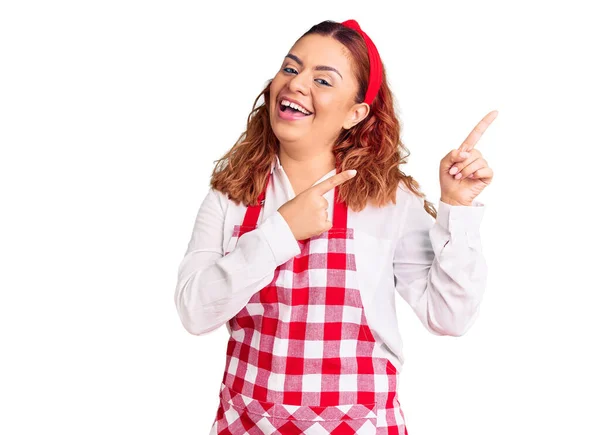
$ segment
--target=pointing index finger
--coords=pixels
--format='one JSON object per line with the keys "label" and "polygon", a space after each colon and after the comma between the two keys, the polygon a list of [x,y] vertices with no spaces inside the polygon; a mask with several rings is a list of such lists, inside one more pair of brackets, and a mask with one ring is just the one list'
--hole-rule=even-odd
{"label": "pointing index finger", "polygon": [[461,151],[469,151],[473,149],[483,134],[496,117],[498,113],[496,110],[490,112],[478,123],[458,149]]}
{"label": "pointing index finger", "polygon": [[356,175],[356,170],[352,169],[351,170],[347,170],[332,176],[325,180],[311,187],[321,195],[325,194],[325,193],[346,181],[352,178]]}

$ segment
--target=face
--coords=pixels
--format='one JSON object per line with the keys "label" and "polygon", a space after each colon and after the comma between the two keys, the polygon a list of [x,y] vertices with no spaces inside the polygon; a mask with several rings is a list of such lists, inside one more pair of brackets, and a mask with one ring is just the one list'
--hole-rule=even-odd
{"label": "face", "polygon": [[334,142],[343,128],[349,129],[365,118],[370,108],[366,103],[356,103],[355,98],[358,91],[358,83],[354,75],[350,54],[343,44],[330,37],[312,34],[300,39],[291,49],[271,83],[270,94],[270,122],[276,136],[281,143],[296,144],[302,146],[329,146]]}

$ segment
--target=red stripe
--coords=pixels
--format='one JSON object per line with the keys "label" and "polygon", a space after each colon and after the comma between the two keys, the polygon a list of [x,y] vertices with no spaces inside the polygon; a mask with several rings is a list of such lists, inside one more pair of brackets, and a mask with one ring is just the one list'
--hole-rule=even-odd
{"label": "red stripe", "polygon": [[339,202],[339,193],[337,185],[334,191],[334,205],[332,227],[335,228],[340,228],[345,229],[347,226],[347,205],[343,202]]}
{"label": "red stripe", "polygon": [[257,223],[264,200],[266,196],[266,191],[270,180],[273,174],[271,174],[268,179],[263,191],[261,193],[258,198],[258,204],[254,205],[249,205],[243,221],[242,226],[246,226],[255,227]]}

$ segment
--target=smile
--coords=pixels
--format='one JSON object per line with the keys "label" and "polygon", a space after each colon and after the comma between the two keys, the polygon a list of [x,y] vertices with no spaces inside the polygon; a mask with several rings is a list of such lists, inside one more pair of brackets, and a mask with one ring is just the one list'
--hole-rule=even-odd
{"label": "smile", "polygon": [[285,98],[282,98],[278,106],[278,113],[279,117],[285,120],[296,120],[309,117],[313,114],[311,112],[301,105],[295,102],[289,100]]}

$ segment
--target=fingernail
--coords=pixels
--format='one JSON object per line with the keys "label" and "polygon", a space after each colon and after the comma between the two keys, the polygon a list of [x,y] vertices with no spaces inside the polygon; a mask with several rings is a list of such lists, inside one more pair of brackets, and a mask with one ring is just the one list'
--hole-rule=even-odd
{"label": "fingernail", "polygon": [[454,173],[458,172],[458,168],[455,166],[454,166],[450,169],[449,173],[452,174],[456,174]]}
{"label": "fingernail", "polygon": [[459,173],[455,175],[455,179],[459,179],[463,176],[461,175],[463,174]]}
{"label": "fingernail", "polygon": [[351,176],[355,176],[357,172],[357,170],[353,169],[351,170],[349,170],[349,172]]}
{"label": "fingernail", "polygon": [[466,158],[470,156],[470,153],[465,151],[462,151],[460,154],[461,157]]}

